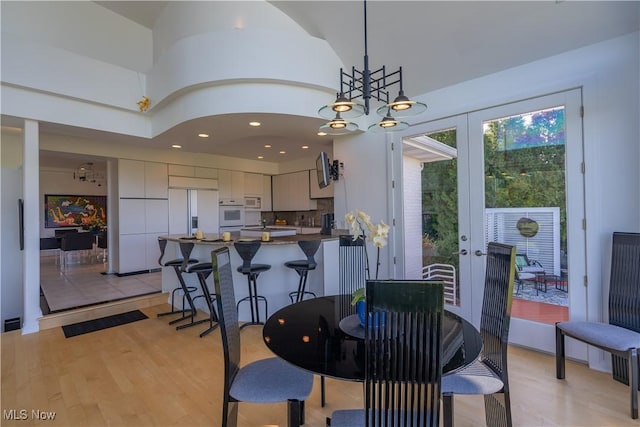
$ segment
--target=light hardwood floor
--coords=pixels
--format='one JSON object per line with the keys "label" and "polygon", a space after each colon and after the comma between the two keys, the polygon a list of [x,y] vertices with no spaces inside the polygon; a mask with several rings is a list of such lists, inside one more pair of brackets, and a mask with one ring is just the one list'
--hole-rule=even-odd
{"label": "light hardwood floor", "polygon": [[[220,425],[223,372],[220,334],[218,330],[203,338],[197,336],[206,325],[179,331],[167,324],[169,318],[156,318],[156,314],[169,309],[167,304],[142,309],[150,318],[138,322],[66,339],[60,327],[22,336],[18,330],[1,334],[1,392],[2,426],[216,426]],[[612,380],[609,374],[592,371],[580,364],[567,362],[567,380],[555,379],[554,357],[518,348],[510,348],[509,364],[514,425],[522,426],[640,426],[639,422],[629,417],[628,387]],[[312,394],[306,405],[307,426],[321,427],[334,409],[361,406],[361,384],[327,379],[327,407],[320,408],[319,381],[317,377]],[[239,426],[285,426],[286,404],[239,404]],[[480,397],[455,397],[455,420],[458,427],[485,425],[483,402]],[[249,327],[242,330],[243,364],[259,358],[272,356],[262,341],[261,327]],[[55,411],[55,420],[37,421],[31,417],[32,410]],[[28,411],[27,420],[8,420],[7,415],[11,409]]]}

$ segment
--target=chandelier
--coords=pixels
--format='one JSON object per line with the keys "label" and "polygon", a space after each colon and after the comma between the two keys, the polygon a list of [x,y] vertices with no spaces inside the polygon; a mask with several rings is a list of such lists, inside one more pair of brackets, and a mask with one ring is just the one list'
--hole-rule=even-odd
{"label": "chandelier", "polygon": [[74,172],[74,179],[80,182],[84,182],[93,183],[100,187],[104,184],[104,173],[94,170],[94,165],[91,161],[80,165],[78,167]]}
{"label": "chandelier", "polygon": [[[388,73],[385,66],[373,71],[369,70],[369,64],[367,38],[367,7],[366,0],[364,0],[364,69],[360,71],[353,66],[350,73],[340,69],[340,91],[336,95],[335,101],[320,108],[319,115],[331,120],[320,127],[320,131],[332,135],[339,135],[348,133],[358,129],[358,124],[345,120],[369,114],[371,97],[384,104],[376,109],[377,114],[383,117],[380,121],[369,126],[368,129],[374,131],[398,131],[408,128],[409,124],[398,119],[419,114],[427,110],[426,104],[411,100],[403,93],[402,66],[395,71]],[[390,94],[388,88],[394,85],[398,85],[399,89],[397,97],[390,102]],[[363,104],[354,100],[363,99]]]}

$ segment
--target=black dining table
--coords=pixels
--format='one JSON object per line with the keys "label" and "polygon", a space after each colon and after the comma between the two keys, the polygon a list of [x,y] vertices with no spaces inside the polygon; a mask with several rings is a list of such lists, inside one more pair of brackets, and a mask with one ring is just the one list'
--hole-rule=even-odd
{"label": "black dining table", "polygon": [[[364,381],[364,329],[360,324],[351,301],[351,295],[335,295],[310,299],[284,307],[271,315],[263,327],[264,342],[274,354],[294,365],[306,370],[323,376],[347,380]],[[482,348],[482,340],[478,330],[470,323],[456,314],[445,311],[443,322],[443,375],[459,370],[476,360]]]}

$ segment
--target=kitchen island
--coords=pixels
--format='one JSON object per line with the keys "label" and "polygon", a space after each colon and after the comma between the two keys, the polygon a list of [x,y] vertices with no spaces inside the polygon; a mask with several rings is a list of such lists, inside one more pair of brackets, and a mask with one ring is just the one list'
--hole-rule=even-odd
{"label": "kitchen island", "polygon": [[[315,256],[317,266],[315,270],[309,272],[306,290],[314,293],[318,296],[338,294],[338,238],[327,235],[315,234],[297,234],[280,237],[272,237],[270,241],[263,243],[251,263],[270,264],[272,269],[261,274],[258,279],[258,293],[268,300],[268,315],[291,303],[288,293],[296,290],[299,277],[294,270],[285,267],[284,262],[306,258],[297,243],[302,240],[321,240],[322,242]],[[194,247],[191,257],[203,262],[211,262],[211,251],[222,246],[229,246],[236,302],[248,295],[247,277],[236,270],[241,265],[242,261],[234,247],[234,240],[252,240],[254,239],[240,237],[239,233],[233,233],[231,242],[224,242],[218,234],[208,234],[199,240],[185,235],[172,235],[158,237],[168,241],[163,262],[181,257],[179,241],[194,242]],[[173,267],[162,267],[162,291],[170,294],[173,289],[180,286]],[[246,302],[239,306],[239,321],[247,321],[251,319],[250,307]],[[186,284],[200,288],[195,274],[183,274]],[[197,308],[209,312],[202,298],[197,298],[196,303]],[[213,280],[211,276],[206,281],[213,292]],[[180,308],[182,303],[182,298],[176,298],[175,304]],[[261,320],[267,320],[263,316],[263,305],[260,304]]]}

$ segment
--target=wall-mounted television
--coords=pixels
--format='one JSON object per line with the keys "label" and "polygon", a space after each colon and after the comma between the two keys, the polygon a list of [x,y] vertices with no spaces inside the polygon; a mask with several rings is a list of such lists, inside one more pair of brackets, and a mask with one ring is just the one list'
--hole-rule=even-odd
{"label": "wall-mounted television", "polygon": [[320,188],[324,188],[330,184],[331,174],[331,167],[328,156],[326,152],[320,152],[320,153],[316,160],[316,164],[317,176],[318,184]]}

